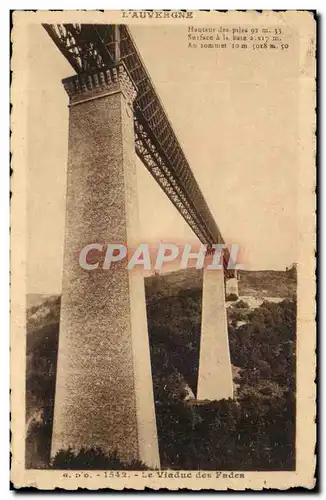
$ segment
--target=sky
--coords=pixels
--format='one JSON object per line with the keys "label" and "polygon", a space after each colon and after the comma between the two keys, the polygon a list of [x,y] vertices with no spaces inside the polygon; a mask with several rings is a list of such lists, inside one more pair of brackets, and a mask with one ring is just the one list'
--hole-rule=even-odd
{"label": "sky", "polygon": [[[297,259],[298,236],[296,223],[297,201],[297,171],[299,146],[298,127],[298,108],[299,76],[295,45],[288,54],[280,53],[204,50],[188,49],[187,26],[160,25],[155,27],[131,26],[132,34],[200,187],[226,242],[239,244],[245,269],[283,269]],[[40,24],[28,28],[29,57],[25,69],[28,73],[28,86],[25,90],[28,106],[26,129],[29,145],[27,163],[28,200],[27,207],[28,228],[27,289],[28,293],[60,293],[61,289],[68,137],[68,98],[61,84],[62,79],[75,73]],[[140,239],[144,241],[196,242],[197,238],[137,157],[137,167],[140,219]]]}

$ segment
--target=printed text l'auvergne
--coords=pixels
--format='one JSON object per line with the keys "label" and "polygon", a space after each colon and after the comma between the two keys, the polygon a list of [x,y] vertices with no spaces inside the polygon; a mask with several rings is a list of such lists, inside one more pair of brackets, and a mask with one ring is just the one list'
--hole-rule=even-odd
{"label": "printed text l'auvergne", "polygon": [[122,18],[127,19],[193,19],[195,14],[191,11],[122,11]]}

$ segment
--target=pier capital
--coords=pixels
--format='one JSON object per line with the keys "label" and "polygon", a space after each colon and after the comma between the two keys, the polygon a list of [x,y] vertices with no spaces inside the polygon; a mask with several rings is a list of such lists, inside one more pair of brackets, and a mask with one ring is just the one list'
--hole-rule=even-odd
{"label": "pier capital", "polygon": [[124,96],[128,104],[132,106],[134,100],[137,94],[137,89],[128,72],[124,64],[120,63],[112,67],[100,69],[97,72],[84,74],[79,74],[66,78],[62,80],[63,85],[69,97],[69,105],[72,106],[87,101],[121,92]]}

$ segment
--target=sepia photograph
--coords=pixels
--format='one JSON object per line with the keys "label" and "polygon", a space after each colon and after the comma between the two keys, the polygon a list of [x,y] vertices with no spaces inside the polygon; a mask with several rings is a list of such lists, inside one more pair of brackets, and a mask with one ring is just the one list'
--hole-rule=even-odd
{"label": "sepia photograph", "polygon": [[15,487],[113,489],[245,489],[314,487],[315,461],[315,163],[316,21],[312,11],[257,12],[143,11],[13,12],[12,144],[13,160],[12,198],[12,400],[12,480]]}

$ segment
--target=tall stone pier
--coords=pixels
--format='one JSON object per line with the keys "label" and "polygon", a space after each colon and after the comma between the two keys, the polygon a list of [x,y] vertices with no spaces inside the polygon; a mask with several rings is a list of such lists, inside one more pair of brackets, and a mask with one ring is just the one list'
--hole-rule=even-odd
{"label": "tall stone pier", "polygon": [[[88,271],[79,266],[79,255],[82,248],[91,243],[106,244],[120,242],[132,247],[137,238],[138,216],[133,113],[132,105],[136,90],[123,64],[118,65],[91,75],[76,75],[62,81],[70,99],[66,219],[62,296],[52,448],[52,457],[60,449],[98,447],[108,453],[116,451],[124,461],[139,459],[153,467],[160,467],[152,383],[143,276],[136,271],[127,271],[125,262],[116,262],[104,270],[101,263],[96,270]],[[95,256],[95,261],[103,258],[103,254]]]}
{"label": "tall stone pier", "polygon": [[217,400],[233,398],[233,384],[229,346],[225,298],[224,269],[215,270],[204,269],[203,274],[202,311],[199,369],[197,392],[197,400]]}

